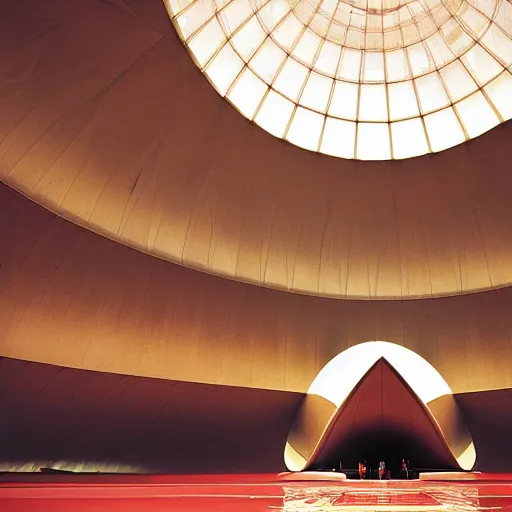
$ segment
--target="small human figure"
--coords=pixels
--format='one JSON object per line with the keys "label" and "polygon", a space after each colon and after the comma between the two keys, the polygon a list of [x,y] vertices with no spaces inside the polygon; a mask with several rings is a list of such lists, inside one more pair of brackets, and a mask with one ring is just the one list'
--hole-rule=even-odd
{"label": "small human figure", "polygon": [[385,463],[384,461],[380,461],[379,466],[379,480],[382,480],[385,475]]}
{"label": "small human figure", "polygon": [[405,479],[408,479],[408,464],[405,459],[402,459],[401,469],[402,471],[403,476],[404,474]]}
{"label": "small human figure", "polygon": [[360,479],[364,479],[366,475],[366,464],[360,461],[359,464],[359,473]]}

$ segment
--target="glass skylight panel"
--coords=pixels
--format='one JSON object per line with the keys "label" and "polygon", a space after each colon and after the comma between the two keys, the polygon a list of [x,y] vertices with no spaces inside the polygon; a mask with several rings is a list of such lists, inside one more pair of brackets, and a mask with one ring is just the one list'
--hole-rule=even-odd
{"label": "glass skylight panel", "polygon": [[434,72],[419,78],[414,81],[418,96],[420,106],[422,114],[427,114],[441,109],[446,107],[451,103],[438,73]]}
{"label": "glass skylight panel", "polygon": [[319,145],[320,137],[325,117],[322,115],[304,108],[298,107],[294,114],[292,122],[287,134],[286,139],[290,142],[306,149],[316,151]]}
{"label": "glass skylight panel", "polygon": [[268,84],[272,83],[277,72],[286,58],[286,53],[269,38],[267,38],[249,63],[249,65],[255,73],[259,76]]}
{"label": "glass skylight panel", "polygon": [[475,40],[479,39],[487,27],[490,23],[490,19],[485,16],[471,6],[470,4],[466,3],[463,7],[457,14],[457,19],[461,22],[465,29],[470,35]]}
{"label": "glass skylight panel", "polygon": [[403,48],[402,34],[400,29],[393,30],[384,32],[384,48],[388,50],[401,49]]}
{"label": "glass skylight panel", "polygon": [[421,37],[416,24],[410,23],[402,27],[402,36],[404,43],[406,46],[414,44],[420,41]]}
{"label": "glass skylight panel", "polygon": [[303,33],[293,51],[292,54],[295,57],[300,61],[305,64],[311,66],[318,51],[320,45],[322,41],[320,37],[311,30],[307,29]]}
{"label": "glass skylight panel", "polygon": [[447,66],[440,71],[441,77],[450,96],[453,102],[455,102],[477,90],[477,86],[469,73],[460,61],[456,60],[451,64]]}
{"label": "glass skylight panel", "polygon": [[456,58],[455,56],[439,32],[437,32],[429,37],[425,40],[428,50],[434,62],[436,68],[439,69],[445,65],[451,62]]}
{"label": "glass skylight panel", "polygon": [[297,18],[293,12],[291,12],[279,26],[272,32],[272,36],[281,47],[289,52],[292,47],[299,36],[304,30],[304,26]]}
{"label": "glass skylight panel", "polygon": [[330,23],[328,19],[320,13],[314,14],[314,16],[310,24],[310,27],[316,34],[324,36],[328,29]]}
{"label": "glass skylight panel", "polygon": [[386,85],[369,85],[365,84],[361,85],[359,105],[359,120],[364,121],[388,121],[388,115]]}
{"label": "glass skylight panel", "polygon": [[253,6],[253,11],[256,12],[258,17],[266,31],[269,33],[280,23],[290,11],[290,8],[284,0],[271,0],[263,4],[260,10],[255,10]]}
{"label": "glass skylight panel", "polygon": [[165,0],[171,19],[198,66],[215,88],[245,116],[275,136],[307,149],[343,158],[371,159],[406,158],[443,150],[477,136],[512,117],[512,2],[506,0]]}
{"label": "glass skylight panel", "polygon": [[368,50],[381,50],[383,47],[383,32],[367,32],[366,35],[365,48]]}
{"label": "glass skylight panel", "polygon": [[206,73],[220,94],[224,96],[236,77],[243,67],[243,61],[228,43],[222,49],[214,58],[210,63],[206,69]]}
{"label": "glass skylight panel", "polygon": [[512,32],[512,3],[505,1],[500,4],[496,14],[495,21],[506,33],[511,34]]}
{"label": "glass skylight panel", "polygon": [[341,56],[340,64],[338,70],[337,77],[339,78],[348,80],[356,82],[360,82],[361,66],[362,56],[362,52],[353,49],[347,48],[343,48]]}
{"label": "glass skylight panel", "polygon": [[386,52],[385,54],[386,62],[386,68],[387,78],[388,82],[393,82],[407,80],[410,76],[405,51],[402,49],[398,49],[398,50]]}
{"label": "glass skylight panel", "polygon": [[430,143],[433,151],[441,151],[461,143],[465,140],[465,136],[461,126],[452,108],[450,107],[424,117]]}
{"label": "glass skylight panel", "polygon": [[337,81],[336,80],[328,113],[330,116],[350,120],[357,120],[357,111],[359,99],[359,85],[352,83]]}
{"label": "glass skylight panel", "polygon": [[421,39],[424,40],[435,33],[437,33],[437,27],[431,17],[425,14],[418,22],[418,31],[419,29]]}
{"label": "glass skylight panel", "polygon": [[365,35],[363,30],[350,28],[347,31],[344,44],[348,47],[358,50],[365,49]]}
{"label": "glass skylight panel", "polygon": [[233,0],[219,13],[218,17],[226,33],[231,35],[246,20],[252,15],[252,9],[249,0]]}
{"label": "glass skylight panel", "polygon": [[335,119],[327,117],[325,123],[320,151],[329,155],[344,158],[351,159],[355,157],[356,122],[354,122]]}
{"label": "glass skylight panel", "polygon": [[469,137],[476,137],[487,131],[495,126],[499,124],[499,120],[487,100],[481,92],[476,93],[455,105],[456,109]]}
{"label": "glass skylight panel", "polygon": [[407,48],[407,52],[413,76],[420,76],[431,71],[434,67],[427,49],[423,43],[417,43]]}
{"label": "glass skylight panel", "polygon": [[243,115],[249,119],[252,119],[256,111],[268,88],[268,86],[251,71],[247,68],[245,68],[240,76],[233,86],[227,97]]}
{"label": "glass skylight panel", "polygon": [[294,109],[294,104],[279,94],[273,91],[270,91],[263,102],[258,113],[255,118],[255,122],[271,134],[281,138],[284,134]]}
{"label": "glass skylight panel", "polygon": [[388,85],[389,106],[390,112],[390,120],[394,121],[411,118],[420,116],[419,115],[418,99],[412,81],[408,81],[406,82],[399,82]]}
{"label": "glass skylight panel", "polygon": [[416,118],[409,120],[391,123],[391,128],[393,151],[393,157],[396,159],[403,159],[428,153],[429,149],[423,124],[421,118]]}
{"label": "glass skylight panel", "polygon": [[512,119],[512,74],[506,71],[484,88],[484,90],[503,119],[504,120]]}
{"label": "glass skylight panel", "polygon": [[177,19],[177,23],[183,36],[186,40],[195,32],[203,26],[215,13],[215,5],[213,0],[196,0],[185,10],[180,15]]}
{"label": "glass skylight panel", "polygon": [[325,113],[331,93],[334,81],[333,80],[315,72],[311,72],[308,78],[300,100],[300,104],[319,112]]}
{"label": "glass skylight panel", "polygon": [[389,127],[387,123],[358,123],[357,138],[357,158],[363,160],[387,160],[391,159],[391,152],[389,136]]}
{"label": "glass skylight panel", "polygon": [[175,14],[173,15],[177,15],[185,9],[189,4],[193,3],[194,0],[169,0],[169,4],[170,12]]}
{"label": "glass skylight panel", "polygon": [[320,52],[316,61],[315,68],[318,72],[334,77],[336,73],[341,53],[341,47],[331,42],[325,40],[321,48]]}
{"label": "glass skylight panel", "polygon": [[[231,41],[233,46],[245,62],[248,62],[254,54],[262,45],[267,35],[256,18],[254,17],[242,27],[237,32],[232,38]],[[281,51],[284,57],[284,52]]]}
{"label": "glass skylight panel", "polygon": [[275,81],[274,88],[296,103],[301,92],[309,70],[304,66],[292,58],[289,57],[280,71]]}
{"label": "glass skylight panel", "polygon": [[484,49],[479,45],[475,45],[461,58],[462,62],[469,71],[480,86],[482,86],[501,73],[503,67],[491,56],[489,52]]}
{"label": "glass skylight panel", "polygon": [[512,64],[512,34],[506,34],[498,27],[492,24],[488,30],[481,39],[481,43],[500,61],[507,67]]}
{"label": "glass skylight panel", "polygon": [[294,2],[292,0],[291,4],[294,5],[294,9],[297,13],[299,19],[304,20],[304,24],[309,24],[310,20],[314,13],[315,8],[310,1],[306,1]]}
{"label": "glass skylight panel", "polygon": [[196,34],[196,36],[191,39],[189,46],[199,64],[204,67],[215,53],[223,46],[226,41],[226,37],[216,17],[214,17],[206,25],[203,30]]}
{"label": "glass skylight panel", "polygon": [[468,3],[479,10],[489,18],[493,17],[497,4],[496,0],[468,0]]}
{"label": "glass skylight panel", "polygon": [[384,57],[383,52],[376,52],[366,51],[365,54],[364,65],[363,78],[363,82],[369,83],[376,82],[385,82],[384,61]]}
{"label": "glass skylight panel", "polygon": [[327,38],[330,41],[341,46],[344,45],[347,37],[347,33],[348,29],[343,25],[337,24],[339,23],[332,22],[330,26]]}

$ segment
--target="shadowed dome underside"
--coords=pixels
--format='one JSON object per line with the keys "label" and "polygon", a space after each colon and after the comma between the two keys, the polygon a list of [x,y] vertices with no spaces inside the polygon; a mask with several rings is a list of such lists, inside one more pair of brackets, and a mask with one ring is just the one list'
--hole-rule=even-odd
{"label": "shadowed dome underside", "polygon": [[326,297],[362,299],[396,299],[454,295],[510,285],[512,278],[512,178],[509,149],[512,127],[510,121],[474,140],[438,154],[397,161],[369,162],[326,157],[283,142],[243,119],[213,88],[199,71],[176,34],[161,0],[98,2],[94,0],[45,0],[12,1],[0,19],[0,180],[59,215],[115,241],[181,265],[228,278],[270,288]]}
{"label": "shadowed dome underside", "polygon": [[219,93],[238,109],[240,113],[273,135],[306,149],[338,157],[366,160],[401,159],[444,150],[478,136],[512,117],[512,4],[505,0],[165,0],[173,22],[195,61]]}

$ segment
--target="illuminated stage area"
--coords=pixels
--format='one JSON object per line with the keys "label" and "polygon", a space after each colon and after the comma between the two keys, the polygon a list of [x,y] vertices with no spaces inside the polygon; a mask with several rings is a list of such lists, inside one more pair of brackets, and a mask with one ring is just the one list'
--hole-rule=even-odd
{"label": "illuminated stage area", "polygon": [[0,482],[0,510],[8,512],[41,512],[118,510],[143,512],[171,510],[186,512],[212,511],[217,512],[268,512],[272,511],[295,512],[340,512],[344,511],[407,512],[466,512],[484,510],[512,510],[512,475],[479,475],[474,481],[457,480],[459,474],[452,474],[452,480],[431,480],[370,482],[360,481],[284,480],[277,475],[176,476],[53,476],[47,477],[33,476],[22,482]]}

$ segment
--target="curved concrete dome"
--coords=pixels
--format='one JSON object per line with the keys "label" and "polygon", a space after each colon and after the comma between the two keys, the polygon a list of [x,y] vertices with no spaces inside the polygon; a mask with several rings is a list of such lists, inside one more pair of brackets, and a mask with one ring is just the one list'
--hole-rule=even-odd
{"label": "curved concrete dome", "polygon": [[506,123],[477,139],[438,154],[403,161],[367,162],[337,159],[309,152],[274,138],[238,114],[202,76],[175,33],[161,0],[99,2],[91,0],[21,0],[3,3],[0,24],[0,179],[63,217],[137,249],[203,271],[272,288],[337,298],[405,298],[451,295],[509,285],[512,280],[512,178],[509,155],[512,124]]}

